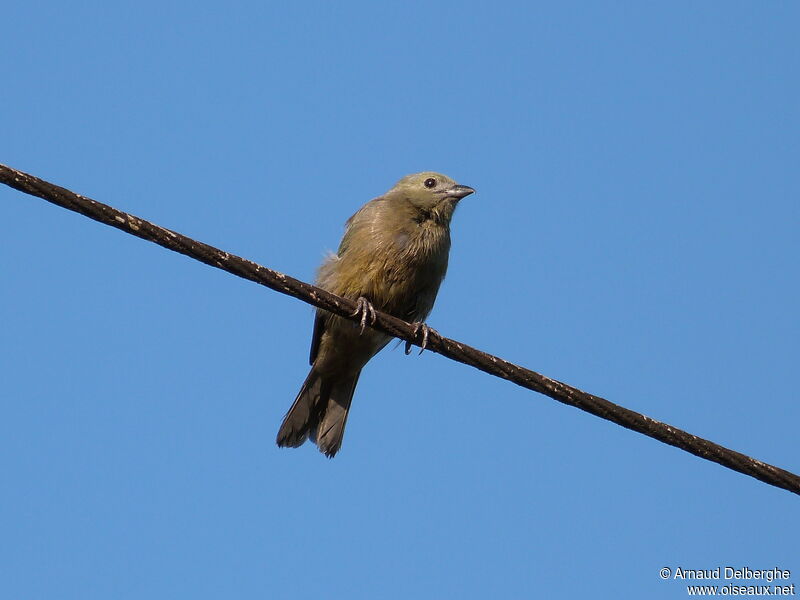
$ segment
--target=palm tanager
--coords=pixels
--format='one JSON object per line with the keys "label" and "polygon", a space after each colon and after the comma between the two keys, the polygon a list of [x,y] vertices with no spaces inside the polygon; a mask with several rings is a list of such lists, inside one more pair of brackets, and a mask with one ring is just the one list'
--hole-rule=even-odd
{"label": "palm tanager", "polygon": [[310,438],[327,457],[332,458],[340,448],[354,390],[362,367],[391,340],[391,336],[370,328],[364,328],[368,315],[374,319],[375,308],[414,324],[427,335],[428,329],[423,322],[431,310],[447,268],[450,243],[450,221],[458,202],[475,190],[438,173],[423,172],[403,177],[392,189],[362,206],[346,223],[345,232],[336,255],[330,255],[319,268],[316,281],[318,286],[334,294],[356,301],[361,318],[360,325],[320,309],[316,311],[310,353],[311,369],[296,399],[286,415],[277,436],[278,447],[298,447]]}

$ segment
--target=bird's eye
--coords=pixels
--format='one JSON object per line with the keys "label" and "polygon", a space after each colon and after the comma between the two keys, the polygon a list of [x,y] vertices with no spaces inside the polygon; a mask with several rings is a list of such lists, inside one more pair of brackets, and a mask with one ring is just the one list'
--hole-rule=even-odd
{"label": "bird's eye", "polygon": [[437,182],[435,178],[429,178],[424,181],[424,186],[427,188],[432,188],[436,186]]}

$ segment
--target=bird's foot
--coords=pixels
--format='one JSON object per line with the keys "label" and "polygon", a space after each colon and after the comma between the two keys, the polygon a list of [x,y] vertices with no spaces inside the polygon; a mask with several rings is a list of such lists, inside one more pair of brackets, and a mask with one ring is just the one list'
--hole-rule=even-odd
{"label": "bird's foot", "polygon": [[357,303],[356,309],[351,316],[360,316],[360,334],[363,334],[365,328],[368,321],[370,325],[374,325],[376,321],[376,312],[374,307],[364,296],[357,298],[356,305]]}
{"label": "bird's foot", "polygon": [[[425,322],[416,322],[412,324],[414,331],[414,336],[418,341],[421,336],[420,350],[419,355],[426,349],[429,338],[433,335],[441,337],[436,330],[432,329]],[[412,344],[410,341],[406,341],[405,348],[405,355],[410,355]]]}

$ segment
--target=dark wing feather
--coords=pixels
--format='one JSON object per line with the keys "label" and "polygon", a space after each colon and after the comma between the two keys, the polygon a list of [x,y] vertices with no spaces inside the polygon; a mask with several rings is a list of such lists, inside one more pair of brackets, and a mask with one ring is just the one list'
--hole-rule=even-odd
{"label": "dark wing feather", "polygon": [[315,316],[310,352],[310,356],[309,361],[312,366],[318,353],[321,338],[325,328],[325,315],[319,310],[317,310]]}

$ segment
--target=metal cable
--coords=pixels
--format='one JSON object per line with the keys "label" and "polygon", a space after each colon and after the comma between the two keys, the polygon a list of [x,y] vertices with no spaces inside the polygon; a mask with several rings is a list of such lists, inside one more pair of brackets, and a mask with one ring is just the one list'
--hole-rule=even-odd
{"label": "metal cable", "polygon": [[[670,445],[775,486],[800,494],[800,476],[750,457],[603,399],[438,334],[432,330],[427,342],[427,349],[539,393]],[[355,302],[329,293],[324,290],[149,222],[7,166],[0,165],[0,182],[18,190],[45,200],[169,249],[293,297],[351,320],[357,320]],[[374,328],[417,345],[421,344],[420,333],[413,325],[376,310]]]}

